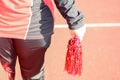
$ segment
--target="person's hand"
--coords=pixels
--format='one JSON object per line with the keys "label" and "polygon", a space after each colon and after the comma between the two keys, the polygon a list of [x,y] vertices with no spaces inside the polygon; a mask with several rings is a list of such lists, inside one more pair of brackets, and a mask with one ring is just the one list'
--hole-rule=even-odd
{"label": "person's hand", "polygon": [[84,35],[86,31],[86,24],[84,25],[78,29],[74,30],[70,30],[70,33],[72,37],[77,36],[79,37],[82,42]]}

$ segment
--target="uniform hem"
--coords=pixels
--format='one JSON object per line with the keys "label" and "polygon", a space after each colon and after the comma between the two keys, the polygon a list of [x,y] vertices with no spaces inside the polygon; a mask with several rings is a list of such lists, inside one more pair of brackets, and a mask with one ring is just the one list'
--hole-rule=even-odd
{"label": "uniform hem", "polygon": [[52,36],[50,35],[54,34],[53,30],[52,32],[44,34],[40,34],[35,36],[36,35],[32,36],[28,36],[24,37],[26,36],[16,35],[12,35],[4,34],[0,33],[0,38],[6,38],[19,39],[25,39],[23,40],[30,39],[39,39],[43,38],[47,36]]}

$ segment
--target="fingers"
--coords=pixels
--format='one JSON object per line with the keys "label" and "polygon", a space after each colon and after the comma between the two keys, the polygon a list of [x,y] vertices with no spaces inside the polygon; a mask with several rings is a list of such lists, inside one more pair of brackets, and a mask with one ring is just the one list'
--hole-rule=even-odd
{"label": "fingers", "polygon": [[86,31],[86,25],[83,25],[82,27],[76,30],[75,31],[75,32],[79,37],[82,42],[84,35]]}
{"label": "fingers", "polygon": [[86,25],[84,25],[78,29],[74,30],[70,30],[70,33],[72,37],[77,36],[79,37],[82,42],[84,35],[86,31]]}

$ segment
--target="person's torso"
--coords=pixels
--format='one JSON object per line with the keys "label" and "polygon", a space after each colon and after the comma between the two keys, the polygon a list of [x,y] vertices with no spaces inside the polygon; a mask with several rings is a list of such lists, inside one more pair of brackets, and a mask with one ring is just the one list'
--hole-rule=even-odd
{"label": "person's torso", "polygon": [[53,24],[54,23],[52,15],[50,9],[50,7],[48,8],[47,4],[44,3],[47,3],[42,0],[0,0],[0,11],[1,9],[0,14],[0,37],[12,38],[29,39],[33,39],[40,38],[45,35],[52,34]]}

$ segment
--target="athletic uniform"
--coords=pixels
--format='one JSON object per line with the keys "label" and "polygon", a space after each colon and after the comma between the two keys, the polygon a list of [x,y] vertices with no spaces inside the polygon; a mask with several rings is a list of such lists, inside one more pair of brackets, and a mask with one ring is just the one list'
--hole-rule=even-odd
{"label": "athletic uniform", "polygon": [[51,38],[52,33],[53,35],[54,21],[54,11],[53,7],[52,2],[55,2],[56,6],[60,12],[61,14],[66,20],[68,24],[70,29],[76,29],[84,25],[83,16],[83,14],[76,9],[74,0],[52,0],[54,1],[48,0],[0,0],[0,45],[0,60],[3,66],[7,72],[9,72],[12,77],[10,80],[14,80],[16,56],[18,56],[23,80],[44,80],[42,79],[34,79],[34,76],[39,74],[44,61],[44,56],[45,52],[49,46],[50,44]]}

